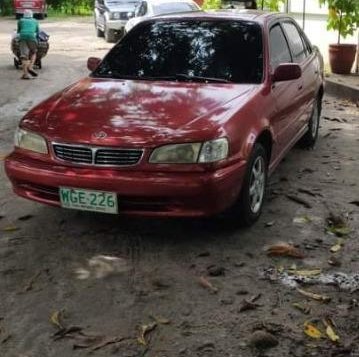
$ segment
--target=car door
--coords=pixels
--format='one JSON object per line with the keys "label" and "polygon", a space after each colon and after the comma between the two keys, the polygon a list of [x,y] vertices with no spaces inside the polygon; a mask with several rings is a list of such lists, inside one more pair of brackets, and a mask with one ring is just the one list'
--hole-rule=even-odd
{"label": "car door", "polygon": [[282,23],[283,28],[293,57],[293,61],[301,66],[302,74],[300,86],[297,93],[298,96],[299,114],[295,125],[298,131],[308,124],[307,123],[313,109],[313,105],[316,93],[318,77],[320,76],[320,70],[318,67],[318,61],[302,31],[297,25],[296,23],[288,19]]}
{"label": "car door", "polygon": [[[298,80],[286,81],[272,83],[271,88],[271,95],[273,99],[275,107],[275,111],[271,121],[278,145],[279,155],[284,152],[286,148],[290,147],[295,135],[295,124],[298,108],[298,93],[302,81],[300,77]],[[270,73],[273,74],[277,66],[283,63],[289,63],[293,62],[287,39],[284,34],[281,24],[278,21],[270,26],[269,35],[269,51]]]}

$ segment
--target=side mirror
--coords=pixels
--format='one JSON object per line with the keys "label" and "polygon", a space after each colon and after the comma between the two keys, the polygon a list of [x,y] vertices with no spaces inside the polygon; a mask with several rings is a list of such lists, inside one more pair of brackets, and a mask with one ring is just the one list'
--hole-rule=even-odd
{"label": "side mirror", "polygon": [[272,81],[274,82],[285,81],[294,80],[300,78],[302,74],[301,68],[298,64],[292,63],[284,63],[284,64],[277,65],[279,66],[275,69],[273,76],[272,74]]}
{"label": "side mirror", "polygon": [[134,12],[129,12],[127,13],[128,19],[134,18],[133,17],[135,16]]}
{"label": "side mirror", "polygon": [[87,67],[91,72],[95,71],[101,62],[101,59],[96,57],[89,57],[87,61]]}

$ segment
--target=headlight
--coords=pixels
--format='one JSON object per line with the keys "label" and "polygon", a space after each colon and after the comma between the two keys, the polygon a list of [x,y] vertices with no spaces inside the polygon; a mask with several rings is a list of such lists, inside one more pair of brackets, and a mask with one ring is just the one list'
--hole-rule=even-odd
{"label": "headlight", "polygon": [[197,162],[198,157],[201,145],[201,143],[187,143],[185,144],[180,144],[168,145],[160,147],[154,150],[151,155],[149,161],[152,163],[193,163]]}
{"label": "headlight", "polygon": [[199,158],[199,162],[203,163],[210,162],[215,162],[224,159],[228,156],[228,140],[225,138],[221,138],[217,139],[205,142],[202,147],[201,150]]}
{"label": "headlight", "polygon": [[15,146],[24,149],[44,154],[47,154],[48,152],[46,141],[43,137],[39,135],[25,130],[18,127],[15,133]]}
{"label": "headlight", "polygon": [[224,137],[219,139],[213,140],[202,143],[190,143],[167,145],[157,148],[151,154],[149,161],[150,163],[181,164],[187,164],[200,162],[201,163],[213,162],[221,160],[228,156],[228,140]]}
{"label": "headlight", "polygon": [[110,14],[110,18],[114,20],[116,20],[120,19],[120,13],[118,12],[114,12]]}

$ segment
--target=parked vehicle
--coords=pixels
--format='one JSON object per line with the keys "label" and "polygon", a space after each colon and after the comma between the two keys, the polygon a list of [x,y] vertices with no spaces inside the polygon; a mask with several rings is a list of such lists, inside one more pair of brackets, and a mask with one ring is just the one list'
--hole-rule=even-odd
{"label": "parked vehicle", "polygon": [[96,33],[98,37],[105,37],[106,42],[115,42],[124,36],[124,28],[129,18],[129,13],[134,12],[135,7],[139,0],[96,0],[95,2],[94,17]]}
{"label": "parked vehicle", "polygon": [[248,225],[254,223],[261,213],[267,179],[284,156],[298,140],[304,147],[312,147],[317,140],[323,90],[323,71],[320,53],[311,44],[293,19],[285,15],[251,11],[242,13],[198,13],[162,16],[143,21],[130,31],[103,59],[89,58],[88,63],[91,75],[51,97],[28,112],[21,121],[15,135],[15,150],[5,159],[5,169],[17,195],[42,203],[67,208],[101,212],[159,216],[211,216],[227,210],[237,215],[239,221]]}
{"label": "parked vehicle", "polygon": [[132,28],[140,22],[150,17],[166,14],[185,12],[197,11],[201,11],[201,9],[194,1],[190,0],[144,0],[139,2],[135,9],[134,13],[130,14],[131,16],[130,20],[126,23],[125,28],[125,33],[129,32]]}
{"label": "parked vehicle", "polygon": [[13,3],[14,13],[17,19],[18,19],[23,16],[24,10],[29,9],[33,11],[34,16],[40,19],[44,19],[47,15],[47,7],[46,0],[31,0],[33,1],[25,0],[13,0]]}

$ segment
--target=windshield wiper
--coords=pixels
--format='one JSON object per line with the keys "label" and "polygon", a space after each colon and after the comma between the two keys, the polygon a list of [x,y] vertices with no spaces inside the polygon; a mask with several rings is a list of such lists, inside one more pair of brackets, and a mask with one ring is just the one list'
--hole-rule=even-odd
{"label": "windshield wiper", "polygon": [[223,83],[232,83],[231,81],[221,78],[206,77],[202,76],[197,76],[180,73],[175,75],[175,78],[180,80],[182,79],[192,81],[214,82]]}

